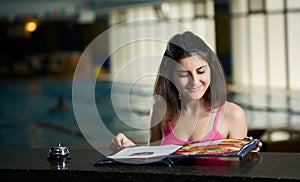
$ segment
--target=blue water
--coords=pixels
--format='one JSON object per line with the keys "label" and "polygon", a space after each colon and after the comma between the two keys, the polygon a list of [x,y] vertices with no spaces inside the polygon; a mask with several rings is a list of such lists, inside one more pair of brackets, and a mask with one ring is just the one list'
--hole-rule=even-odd
{"label": "blue water", "polygon": [[[35,81],[23,81],[10,83],[0,86],[0,148],[48,148],[54,145],[59,141],[68,146],[82,148],[90,146],[81,134],[75,118],[72,106],[72,80],[37,80]],[[293,96],[285,94],[276,94],[244,92],[231,92],[228,99],[241,105],[245,109],[248,120],[249,128],[292,127],[300,127],[300,96]],[[110,100],[111,86],[111,82],[97,82],[95,89],[95,99],[99,113],[105,124],[111,131],[112,133],[123,132],[133,133],[138,132],[137,129],[132,128],[120,121],[115,112]],[[149,114],[147,101],[152,92],[152,88],[148,86],[138,86],[130,91],[131,96],[130,100],[132,109],[138,116],[146,116]],[[70,109],[66,111],[50,112],[51,108],[57,104],[59,98],[63,98],[66,103]],[[119,106],[122,107],[122,96],[126,95],[126,91],[124,91],[121,84],[118,91],[120,96]],[[145,138],[140,140],[147,140]]]}
{"label": "blue water", "polygon": [[[4,85],[0,89],[0,147],[17,148],[40,147],[55,145],[60,138],[63,138],[65,143],[75,143],[82,142],[83,138],[76,137],[66,133],[51,129],[40,127],[37,123],[45,123],[58,124],[61,126],[74,130],[78,130],[72,110],[71,99],[71,86],[70,81],[35,81],[31,82],[18,82]],[[70,110],[66,112],[51,113],[50,109],[57,104],[57,100],[59,97],[63,97],[68,105]]]}
{"label": "blue water", "polygon": [[[54,145],[59,141],[63,144],[70,146],[79,148],[88,147],[89,145],[85,138],[83,137],[77,124],[72,105],[72,80],[63,81],[59,80],[40,80],[38,81],[24,81],[6,84],[0,87],[0,148],[29,148],[50,147]],[[121,121],[117,116],[111,102],[111,88],[112,84],[109,82],[97,82],[95,90],[95,99],[98,109],[99,114],[107,127],[113,134],[120,132],[135,132],[137,129],[128,126]],[[133,91],[134,96],[133,103],[136,113],[140,115],[148,115],[149,111],[144,106],[145,94],[150,96],[152,87],[147,90]],[[68,111],[51,112],[51,108],[57,105],[59,98],[63,98],[68,107]],[[126,93],[121,84],[118,91],[122,98]],[[119,107],[125,102],[120,98]],[[145,137],[142,141],[147,141]],[[125,110],[124,112],[129,112]]]}

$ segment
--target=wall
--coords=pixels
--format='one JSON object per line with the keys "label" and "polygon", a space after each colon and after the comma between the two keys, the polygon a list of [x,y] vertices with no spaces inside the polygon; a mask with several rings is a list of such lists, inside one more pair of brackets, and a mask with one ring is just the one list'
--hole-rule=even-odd
{"label": "wall", "polygon": [[112,11],[109,16],[110,18],[110,50],[111,54],[110,58],[111,72],[111,79],[115,81],[126,82],[134,82],[138,80],[144,83],[154,83],[154,79],[168,40],[175,34],[186,30],[190,30],[201,37],[210,45],[212,49],[215,49],[215,32],[214,9],[214,4],[213,0],[208,0],[199,2],[187,1],[175,2],[144,6],[134,7]]}
{"label": "wall", "polygon": [[274,1],[268,0],[230,0],[231,10],[232,47],[233,65],[233,80],[234,84],[246,87],[257,88],[287,90],[300,90],[300,72],[298,71],[300,64],[299,48],[298,44],[300,40],[300,25],[299,21],[300,15],[300,1],[294,0],[278,0]]}

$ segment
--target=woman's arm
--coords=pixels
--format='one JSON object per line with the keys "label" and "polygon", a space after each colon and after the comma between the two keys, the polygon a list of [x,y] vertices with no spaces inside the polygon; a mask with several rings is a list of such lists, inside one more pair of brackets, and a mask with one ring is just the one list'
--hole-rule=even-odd
{"label": "woman's arm", "polygon": [[165,110],[163,108],[161,103],[158,102],[154,104],[150,113],[150,133],[149,140],[148,144],[151,145],[159,145],[161,141],[162,137],[162,123],[163,115],[165,114]]}
{"label": "woman's arm", "polygon": [[110,148],[115,149],[119,149],[131,146],[135,146],[135,143],[126,137],[123,133],[120,133],[116,135],[112,140],[110,144]]}
{"label": "woman's arm", "polygon": [[226,111],[225,110],[227,116],[226,119],[228,130],[228,138],[243,138],[247,137],[247,131],[248,129],[246,116],[244,110],[239,106],[233,103],[227,102]]}
{"label": "woman's arm", "polygon": [[[229,114],[228,113],[229,117],[228,121],[231,123],[228,125],[229,131],[228,139],[229,138],[235,138],[244,139],[253,140],[253,137],[251,136],[247,136],[248,130],[247,121],[245,113],[243,109],[239,106],[233,103],[230,103],[228,104],[229,106],[228,110]],[[259,142],[256,148],[255,148],[251,151],[258,152],[262,146],[262,144],[263,143]]]}
{"label": "woman's arm", "polygon": [[[148,140],[148,145],[159,145],[162,137],[161,131],[161,122],[163,114],[165,114],[165,110],[162,108],[165,108],[162,102],[156,102],[153,106],[150,112],[150,126]],[[133,141],[126,137],[123,133],[119,133],[113,138],[110,144],[110,148],[114,149],[118,149],[136,145]]]}
{"label": "woman's arm", "polygon": [[161,141],[161,139],[162,137],[160,124],[159,124],[155,126],[153,126],[150,130],[150,140],[149,145],[159,145]]}

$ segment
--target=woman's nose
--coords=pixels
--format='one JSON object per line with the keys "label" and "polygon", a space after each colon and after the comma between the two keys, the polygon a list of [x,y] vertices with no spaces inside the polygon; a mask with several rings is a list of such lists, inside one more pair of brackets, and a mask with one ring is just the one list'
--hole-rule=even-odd
{"label": "woman's nose", "polygon": [[198,75],[196,74],[191,74],[190,77],[190,82],[194,84],[192,85],[197,85],[199,81]]}

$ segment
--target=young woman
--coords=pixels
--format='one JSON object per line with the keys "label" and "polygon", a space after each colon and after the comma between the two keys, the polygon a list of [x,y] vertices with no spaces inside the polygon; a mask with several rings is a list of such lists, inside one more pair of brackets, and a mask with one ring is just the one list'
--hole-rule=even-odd
{"label": "young woman", "polygon": [[[186,144],[199,141],[212,140],[227,138],[237,138],[241,139],[247,137],[247,122],[245,114],[241,107],[231,102],[227,101],[227,88],[223,70],[216,55],[203,40],[191,32],[185,32],[182,34],[178,34],[172,37],[169,41],[160,66],[154,88],[154,94],[155,102],[151,111],[151,128],[149,144],[154,145],[181,144]],[[120,133],[112,140],[111,147],[116,148],[121,148],[136,145],[123,134]],[[257,151],[261,145],[259,144]]]}

